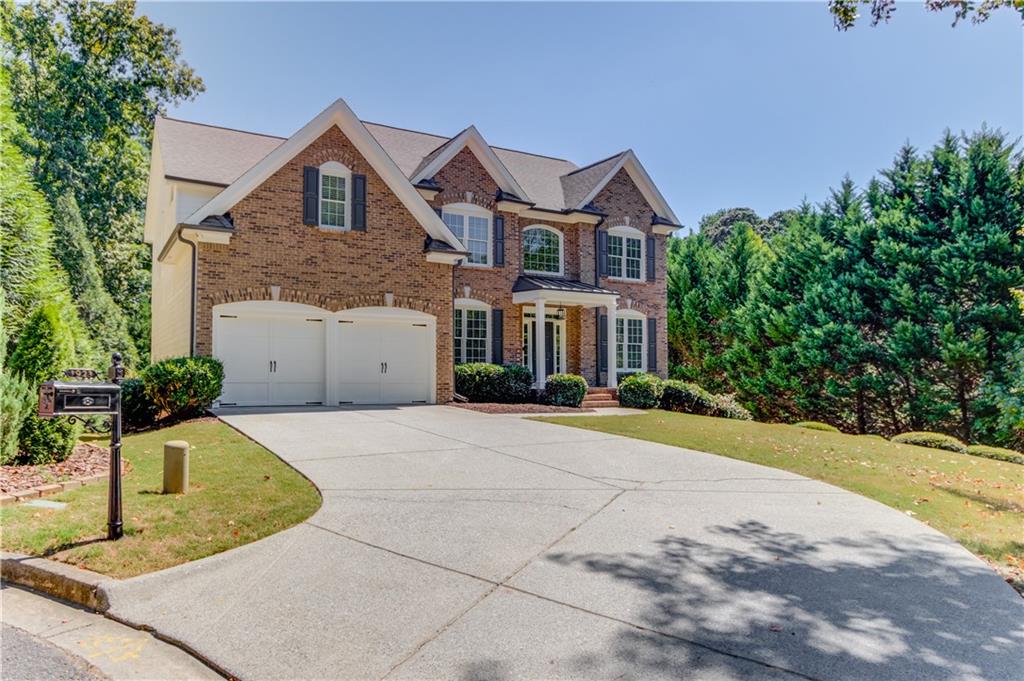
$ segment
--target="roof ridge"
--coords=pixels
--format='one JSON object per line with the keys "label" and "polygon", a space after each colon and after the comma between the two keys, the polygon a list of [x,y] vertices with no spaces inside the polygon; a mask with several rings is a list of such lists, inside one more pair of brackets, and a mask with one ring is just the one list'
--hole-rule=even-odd
{"label": "roof ridge", "polygon": [[628,152],[628,148],[627,150],[623,150],[607,157],[578,168],[562,176],[565,177],[583,171],[620,156]]}
{"label": "roof ridge", "polygon": [[363,120],[360,121],[365,125],[372,125],[418,134],[449,140],[454,138],[439,134],[427,132],[420,130],[416,130],[409,128],[371,121]]}
{"label": "roof ridge", "polygon": [[160,118],[168,120],[193,125],[224,130],[246,134],[272,138],[276,139],[287,140],[288,138],[286,137],[264,133],[218,125],[161,115]]}

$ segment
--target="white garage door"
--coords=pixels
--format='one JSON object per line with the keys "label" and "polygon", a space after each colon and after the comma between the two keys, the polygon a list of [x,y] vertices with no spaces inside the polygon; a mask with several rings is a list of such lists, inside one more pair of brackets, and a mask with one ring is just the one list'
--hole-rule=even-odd
{"label": "white garage door", "polygon": [[338,364],[337,396],[339,404],[391,404],[428,402],[431,398],[432,357],[435,349],[434,330],[430,324],[404,320],[344,319],[337,322],[339,328],[336,353]]}
{"label": "white garage door", "polygon": [[231,313],[215,313],[214,355],[224,363],[225,377],[220,403],[224,405],[246,406],[323,404],[325,397],[325,316],[301,313],[277,315],[241,312]]}

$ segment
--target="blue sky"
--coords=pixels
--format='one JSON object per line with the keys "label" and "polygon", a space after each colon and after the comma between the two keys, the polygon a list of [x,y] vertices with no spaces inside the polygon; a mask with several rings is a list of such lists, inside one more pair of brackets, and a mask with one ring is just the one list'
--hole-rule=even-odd
{"label": "blue sky", "polygon": [[139,11],[177,29],[186,59],[205,80],[207,92],[169,113],[175,117],[287,136],[340,96],[365,120],[450,135],[473,123],[491,144],[567,158],[582,165],[632,147],[686,226],[695,227],[702,215],[722,207],[750,206],[763,215],[809,200],[821,201],[846,173],[861,184],[889,162],[904,140],[927,149],[945,129],[974,131],[984,123],[1018,137],[1024,132],[1024,35],[1018,14],[998,10],[986,24],[951,27],[952,15],[927,13],[920,2],[900,4],[890,25],[836,33],[824,3],[546,4],[370,4],[176,3],[142,4]]}

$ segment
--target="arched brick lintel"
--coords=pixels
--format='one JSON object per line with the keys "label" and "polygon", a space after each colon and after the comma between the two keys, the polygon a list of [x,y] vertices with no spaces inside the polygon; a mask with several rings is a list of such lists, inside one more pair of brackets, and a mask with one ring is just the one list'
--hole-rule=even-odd
{"label": "arched brick lintel", "polygon": [[[281,287],[278,294],[277,301],[305,304],[333,312],[363,307],[388,307],[385,294],[365,294],[336,298]],[[271,286],[222,290],[210,296],[211,305],[239,302],[268,301],[274,300]],[[429,301],[421,299],[395,295],[391,307],[414,310],[435,316],[447,314],[448,310],[441,310]]]}

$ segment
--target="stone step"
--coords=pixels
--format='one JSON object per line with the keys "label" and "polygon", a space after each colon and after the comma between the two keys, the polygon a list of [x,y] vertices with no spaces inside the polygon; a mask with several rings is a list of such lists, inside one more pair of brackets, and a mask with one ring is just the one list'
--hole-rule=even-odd
{"label": "stone step", "polygon": [[594,399],[586,399],[581,403],[581,408],[589,409],[592,408],[596,408],[619,407],[620,405],[617,400],[609,399],[598,400]]}

